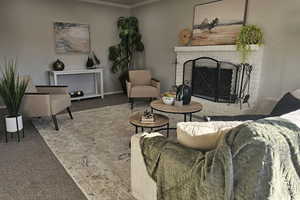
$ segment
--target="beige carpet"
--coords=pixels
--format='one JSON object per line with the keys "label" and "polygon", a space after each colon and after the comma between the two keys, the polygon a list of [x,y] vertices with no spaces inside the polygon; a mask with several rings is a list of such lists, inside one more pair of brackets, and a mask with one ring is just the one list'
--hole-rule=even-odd
{"label": "beige carpet", "polygon": [[[134,112],[144,110],[145,106],[139,106],[132,111],[129,108],[128,104],[121,104],[123,105],[112,106],[96,109],[77,112],[74,113],[74,120],[70,120],[67,114],[63,114],[58,116],[60,131],[56,132],[50,119],[39,119],[34,121],[35,126],[55,155],[89,200],[129,200],[134,199],[130,192],[130,151],[129,147],[130,137],[134,134],[135,130],[128,122],[128,117]],[[174,126],[177,121],[182,121],[182,116],[174,115],[168,115],[172,118],[170,123]]]}

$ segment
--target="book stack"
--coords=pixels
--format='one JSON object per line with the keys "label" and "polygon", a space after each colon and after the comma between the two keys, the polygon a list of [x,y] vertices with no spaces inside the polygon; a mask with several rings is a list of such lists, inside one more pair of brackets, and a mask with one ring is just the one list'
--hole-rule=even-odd
{"label": "book stack", "polygon": [[141,122],[144,123],[154,123],[155,121],[154,114],[150,112],[149,112],[146,110],[142,116],[141,118]]}

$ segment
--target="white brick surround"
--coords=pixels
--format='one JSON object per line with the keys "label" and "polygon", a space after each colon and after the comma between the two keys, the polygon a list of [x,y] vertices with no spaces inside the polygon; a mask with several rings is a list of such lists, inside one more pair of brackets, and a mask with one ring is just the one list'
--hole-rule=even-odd
{"label": "white brick surround", "polygon": [[[196,101],[200,101],[203,105],[204,109],[202,113],[205,115],[231,115],[253,113],[258,104],[258,97],[261,78],[262,66],[263,52],[263,48],[253,44],[252,49],[252,53],[249,58],[248,61],[249,64],[253,65],[253,70],[251,75],[250,90],[250,100],[249,100],[251,108],[248,108],[247,104],[243,104],[243,109],[240,109],[240,104],[230,104],[218,103],[194,97],[192,99]],[[235,63],[237,64],[241,62],[239,53],[236,50],[236,45],[227,45],[225,46],[203,46],[181,47],[175,47],[175,51],[177,55],[176,78],[176,85],[181,85],[183,81],[183,66],[186,61],[195,59],[201,57],[210,57],[220,61],[225,61]]]}

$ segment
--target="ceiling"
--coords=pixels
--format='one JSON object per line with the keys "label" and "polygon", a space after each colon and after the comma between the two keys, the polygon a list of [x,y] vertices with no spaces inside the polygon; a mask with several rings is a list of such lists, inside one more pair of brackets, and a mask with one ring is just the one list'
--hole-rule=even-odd
{"label": "ceiling", "polygon": [[78,0],[80,1],[87,2],[91,3],[100,4],[108,5],[121,7],[130,8],[155,2],[159,1],[161,0]]}

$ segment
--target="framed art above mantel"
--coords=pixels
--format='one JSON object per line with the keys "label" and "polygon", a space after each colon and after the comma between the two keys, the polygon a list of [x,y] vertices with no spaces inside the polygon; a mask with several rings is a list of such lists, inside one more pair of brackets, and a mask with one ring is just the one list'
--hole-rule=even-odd
{"label": "framed art above mantel", "polygon": [[195,46],[218,45],[232,45],[236,43],[236,39],[239,33],[241,28],[246,22],[247,10],[248,4],[248,0],[216,0],[208,3],[200,4],[196,5],[194,9],[193,32],[192,45]]}

